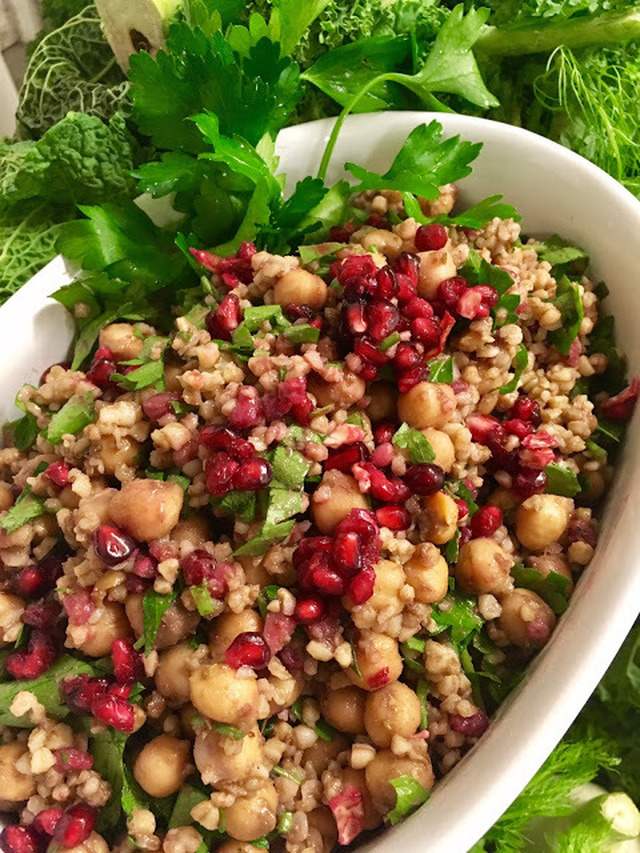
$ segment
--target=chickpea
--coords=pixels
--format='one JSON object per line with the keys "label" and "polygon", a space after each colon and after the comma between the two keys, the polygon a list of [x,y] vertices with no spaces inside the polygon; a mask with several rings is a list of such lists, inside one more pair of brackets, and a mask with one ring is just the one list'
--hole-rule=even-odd
{"label": "chickpea", "polygon": [[360,241],[362,246],[368,251],[375,247],[378,252],[393,260],[401,253],[403,243],[402,238],[393,232],[383,229],[373,229],[365,234]]}
{"label": "chickpea", "polygon": [[[65,848],[65,853],[109,853],[109,848],[104,838],[93,830],[85,841],[80,844],[70,848]],[[52,843],[47,849],[49,852],[59,848]]]}
{"label": "chickpea", "polygon": [[460,589],[466,593],[473,594],[506,592],[510,585],[510,572],[514,562],[512,556],[508,553],[496,542],[492,539],[486,538],[478,538],[466,543],[460,550],[459,556],[455,571],[456,580]]}
{"label": "chickpea", "polygon": [[359,734],[364,732],[365,728],[364,715],[365,711],[366,695],[363,691],[353,685],[335,690],[330,690],[322,699],[320,704],[323,716],[337,730],[351,734]]}
{"label": "chickpea", "polygon": [[190,677],[191,702],[205,716],[216,721],[233,725],[249,731],[256,724],[258,716],[258,691],[256,678],[240,678],[232,668],[222,662],[200,667]]}
{"label": "chickpea", "polygon": [[316,853],[331,853],[337,841],[337,828],[334,816],[329,808],[325,806],[319,806],[312,811],[307,815],[307,819],[309,828],[309,836],[307,840],[308,846]]}
{"label": "chickpea", "polygon": [[519,507],[516,513],[516,535],[521,544],[526,548],[532,551],[538,551],[559,540],[567,527],[570,513],[573,508],[573,503],[571,499],[550,494],[536,494],[526,499]]}
{"label": "chickpea", "polygon": [[263,758],[262,749],[263,739],[257,727],[238,741],[212,731],[205,731],[197,734],[194,746],[194,755],[195,763],[204,784],[215,785],[220,782],[240,781],[255,774]]}
{"label": "chickpea", "polygon": [[12,742],[0,746],[0,787],[3,799],[13,803],[23,802],[36,793],[36,783],[33,777],[25,775],[17,770],[16,765],[17,761],[28,752],[27,744],[19,742]]}
{"label": "chickpea", "polygon": [[370,792],[374,804],[378,811],[385,814],[396,806],[397,794],[390,781],[404,775],[411,775],[423,787],[430,791],[434,783],[434,775],[429,758],[426,752],[423,760],[397,756],[387,748],[377,753],[365,769],[366,784]]}
{"label": "chickpea", "polygon": [[133,773],[136,780],[144,790],[154,798],[160,798],[168,796],[178,791],[189,774],[191,768],[189,762],[191,746],[187,740],[180,740],[168,734],[163,734],[146,743],[134,763]]}
{"label": "chickpea", "polygon": [[[403,607],[399,597],[405,581],[405,574],[401,565],[390,560],[381,560],[374,565],[375,574],[374,589],[373,594],[366,603],[367,609],[389,612],[392,607],[399,613]],[[346,595],[343,599],[343,605],[347,610],[352,611],[354,606]]]}
{"label": "chickpea", "polygon": [[341,775],[343,784],[345,788],[351,786],[359,788],[362,794],[362,802],[364,810],[364,829],[370,830],[375,828],[380,825],[382,818],[373,801],[366,780],[365,770],[344,767]]}
{"label": "chickpea", "polygon": [[231,837],[241,841],[252,841],[262,837],[275,829],[276,823],[276,811],[278,804],[278,794],[273,783],[266,781],[263,787],[243,797],[237,798],[232,805],[223,810],[226,821],[226,831]]}
{"label": "chickpea", "polygon": [[291,304],[299,306],[308,306],[314,311],[320,311],[326,303],[328,292],[328,286],[321,277],[299,267],[286,273],[275,284],[273,294],[275,303],[283,307]]}
{"label": "chickpea", "polygon": [[171,541],[179,543],[188,543],[197,547],[210,539],[212,534],[210,521],[204,514],[197,514],[185,520],[178,522],[171,532],[170,537]]}
{"label": "chickpea", "polygon": [[390,383],[384,382],[375,382],[370,386],[369,391],[371,398],[370,402],[366,410],[367,414],[373,423],[377,423],[381,421],[395,419],[397,406],[398,392],[395,386]]}
{"label": "chickpea", "polygon": [[428,496],[423,497],[421,501],[427,528],[426,539],[434,544],[441,545],[447,543],[453,538],[457,530],[458,518],[458,508],[453,498],[441,491]]}
{"label": "chickpea", "polygon": [[330,741],[325,741],[319,738],[312,746],[304,750],[302,758],[302,764],[303,768],[308,762],[312,767],[319,777],[326,769],[329,762],[336,758],[338,754],[350,748],[350,741],[344,735],[337,735]]}
{"label": "chickpea", "polygon": [[226,650],[238,635],[245,632],[261,632],[263,625],[262,619],[257,611],[248,608],[240,613],[225,612],[211,622],[209,633],[209,647],[212,659],[216,661],[223,661]]}
{"label": "chickpea", "polygon": [[96,607],[98,616],[97,620],[88,625],[89,631],[87,637],[76,647],[89,656],[98,658],[111,654],[113,640],[131,637],[131,627],[126,615],[125,610],[120,603],[106,601]]}
{"label": "chickpea", "polygon": [[144,479],[136,479],[126,484],[112,498],[109,511],[114,522],[129,532],[136,540],[148,542],[168,535],[178,522],[183,503],[184,495],[182,488],[176,483]]}
{"label": "chickpea", "polygon": [[[194,632],[200,618],[198,613],[187,611],[180,601],[175,601],[167,610],[163,616],[153,648],[160,650],[170,647]],[[125,611],[136,637],[142,636],[144,626],[143,603],[143,596],[139,594],[129,594],[125,602]]]}
{"label": "chickpea", "polygon": [[0,512],[6,511],[13,506],[14,502],[13,490],[11,484],[3,482],[0,482]]}
{"label": "chickpea", "polygon": [[14,643],[20,633],[22,626],[22,617],[25,607],[24,603],[20,597],[4,592],[0,592],[0,647]]}
{"label": "chickpea", "polygon": [[431,543],[420,543],[416,548],[412,556],[404,565],[404,570],[407,582],[414,588],[416,601],[425,604],[431,604],[442,600],[448,591],[449,577],[448,565],[438,548]]}
{"label": "chickpea", "polygon": [[229,839],[223,843],[223,844],[216,848],[216,853],[259,853],[259,851],[263,851],[264,848],[256,847],[247,842],[243,842],[233,839]]}
{"label": "chickpea", "polygon": [[405,421],[411,426],[417,429],[423,429],[428,427],[441,428],[449,422],[456,408],[456,400],[454,392],[450,385],[443,383],[433,383],[424,381],[419,383],[406,393],[399,396],[398,403],[398,413],[400,420]]}
{"label": "chickpea", "polygon": [[100,331],[99,340],[99,346],[109,348],[117,361],[127,361],[138,357],[142,351],[143,347],[143,339],[135,334],[135,328],[132,324],[126,323],[114,323],[105,327]]}
{"label": "chickpea", "polygon": [[541,554],[543,555],[529,557],[527,562],[534,568],[542,574],[545,578],[552,572],[556,573],[568,578],[569,582],[566,592],[571,593],[574,587],[572,575],[566,558],[561,554]]}
{"label": "chickpea", "polygon": [[269,701],[269,716],[273,716],[277,714],[281,711],[292,706],[301,694],[304,686],[304,679],[290,675],[286,678],[282,679],[270,674],[267,679],[273,690],[273,694]]}
{"label": "chickpea", "polygon": [[525,649],[539,648],[547,642],[553,630],[556,620],[553,611],[536,593],[526,589],[514,589],[500,598],[502,613],[491,625],[493,635],[498,642],[501,633],[507,642]]}
{"label": "chickpea", "polygon": [[[265,566],[265,562],[263,557],[253,557],[239,556],[237,560],[242,566],[245,576],[246,583],[251,584],[257,584],[262,587],[273,583],[273,578]],[[294,568],[290,579],[292,584],[296,579]],[[288,576],[287,571],[283,576]]]}
{"label": "chickpea", "polygon": [[601,497],[604,492],[607,482],[605,478],[605,474],[603,470],[597,470],[593,471],[582,471],[582,477],[584,480],[583,488],[577,497],[577,500],[580,504],[589,506],[595,503]]}
{"label": "chickpea", "polygon": [[353,509],[368,509],[368,504],[366,498],[360,491],[356,479],[336,469],[332,469],[324,473],[321,482],[312,495],[311,499],[312,513],[315,524],[323,534],[332,534],[338,525],[348,514]]}
{"label": "chickpea", "polygon": [[445,473],[449,473],[452,469],[455,461],[455,448],[452,440],[449,435],[441,430],[433,428],[428,428],[421,430],[429,442],[434,452],[435,456],[434,463],[440,467]]}
{"label": "chickpea", "polygon": [[181,705],[189,701],[190,697],[189,677],[190,673],[189,666],[194,656],[194,651],[188,642],[183,642],[162,652],[159,656],[158,664],[154,676],[156,688],[171,704]]}
{"label": "chickpea", "polygon": [[439,285],[444,281],[456,275],[457,269],[450,252],[444,250],[432,250],[434,251],[418,252],[420,263],[418,290],[418,295],[425,299],[432,299],[437,296]]}
{"label": "chickpea", "polygon": [[182,730],[183,734],[193,740],[202,727],[202,723],[203,719],[200,713],[194,707],[190,702],[182,706],[179,711]]}
{"label": "chickpea", "polygon": [[346,672],[347,676],[356,685],[368,691],[376,690],[391,682],[397,681],[402,672],[403,664],[396,640],[384,634],[364,630],[357,633],[354,644],[356,660],[361,676],[359,676],[351,666]]}
{"label": "chickpea", "polygon": [[421,704],[415,692],[406,685],[400,682],[394,682],[368,695],[366,700],[365,723],[367,733],[375,745],[379,747],[390,747],[394,733],[407,738],[416,732],[420,724],[421,714]]}
{"label": "chickpea", "polygon": [[117,443],[114,435],[105,435],[101,441],[98,454],[104,465],[104,474],[115,475],[122,466],[135,467],[137,462],[140,446],[139,442],[129,436],[123,436]]}
{"label": "chickpea", "polygon": [[520,500],[514,492],[502,486],[498,486],[491,494],[488,500],[488,505],[495,506],[502,510],[503,514],[509,512],[519,506]]}
{"label": "chickpea", "polygon": [[309,374],[307,380],[307,389],[315,398],[319,407],[327,406],[332,404],[340,408],[348,408],[359,401],[365,395],[366,387],[365,381],[360,377],[344,368],[340,381],[330,383],[322,379],[315,373]]}

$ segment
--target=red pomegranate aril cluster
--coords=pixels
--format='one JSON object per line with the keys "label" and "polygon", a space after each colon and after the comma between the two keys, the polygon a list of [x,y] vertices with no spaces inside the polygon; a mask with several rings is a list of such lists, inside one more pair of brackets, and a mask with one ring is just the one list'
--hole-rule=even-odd
{"label": "red pomegranate aril cluster", "polygon": [[372,463],[366,462],[357,465],[353,472],[361,490],[365,493],[369,493],[374,498],[382,503],[403,504],[411,495],[411,488],[402,480],[392,475],[388,475]]}
{"label": "red pomegranate aril cluster", "polygon": [[354,443],[338,448],[330,450],[328,458],[324,461],[324,471],[335,469],[345,472],[350,472],[354,464],[368,460],[369,456],[369,452],[365,445],[361,442],[354,442]]}
{"label": "red pomegranate aril cluster", "polygon": [[141,655],[134,649],[133,645],[130,641],[123,639],[118,639],[113,641],[112,646],[112,655],[114,674],[117,682],[123,684],[131,684],[140,678],[144,676],[144,668]]}
{"label": "red pomegranate aril cluster", "polygon": [[227,341],[231,340],[233,333],[238,327],[242,320],[242,310],[240,306],[240,301],[237,295],[233,293],[229,293],[223,299],[219,305],[213,310],[208,313],[205,319],[205,324],[208,331],[212,338],[219,339]]}
{"label": "red pomegranate aril cluster", "polygon": [[265,395],[262,400],[265,419],[269,422],[276,420],[281,420],[288,416],[292,417],[299,425],[308,426],[310,419],[310,415],[315,406],[311,398],[307,393],[307,380],[305,376],[300,376],[287,379],[277,385],[275,393]]}
{"label": "red pomegranate aril cluster", "polygon": [[111,349],[106,348],[97,349],[89,369],[86,374],[86,378],[94,385],[99,388],[106,390],[111,384],[111,375],[117,371],[117,365]]}
{"label": "red pomegranate aril cluster", "polygon": [[143,411],[148,418],[155,421],[159,421],[163,418],[174,413],[171,404],[181,401],[181,396],[175,392],[160,392],[146,399],[142,404]]}
{"label": "red pomegranate aril cluster", "polygon": [[306,597],[298,599],[295,606],[294,615],[297,622],[301,624],[307,624],[313,622],[321,617],[325,611],[324,601],[318,597]]}
{"label": "red pomegranate aril cluster", "polygon": [[86,841],[91,834],[96,824],[98,813],[96,809],[85,803],[77,803],[69,808],[60,818],[56,826],[53,838],[56,843],[64,848],[71,848],[76,847]]}
{"label": "red pomegranate aril cluster", "polygon": [[374,441],[376,445],[380,445],[392,442],[393,437],[397,429],[396,425],[390,422],[383,422],[374,428],[373,433]]}
{"label": "red pomegranate aril cluster", "polygon": [[493,506],[485,506],[478,510],[471,519],[469,525],[474,538],[479,538],[490,537],[495,533],[502,523],[503,518],[501,510],[497,507]]}
{"label": "red pomegranate aril cluster", "polygon": [[50,464],[44,472],[44,476],[57,486],[63,488],[67,485],[71,468],[69,464],[63,461]]}
{"label": "red pomegranate aril cluster", "polygon": [[10,675],[17,680],[32,680],[40,677],[49,669],[58,656],[58,651],[55,643],[49,632],[35,628],[31,633],[26,650],[15,651],[6,657],[5,666]]}
{"label": "red pomegranate aril cluster", "polygon": [[93,716],[101,722],[118,730],[130,733],[134,730],[135,722],[134,706],[127,701],[131,691],[131,685],[114,683],[105,678],[94,678],[85,675],[66,680],[60,686],[67,705],[74,713],[85,716]]}
{"label": "red pomegranate aril cluster", "polygon": [[190,248],[190,253],[198,263],[210,272],[218,275],[230,290],[240,283],[248,284],[252,282],[254,273],[251,260],[256,251],[255,244],[243,241],[235,255],[224,257],[218,256],[204,250]]}
{"label": "red pomegranate aril cluster", "polygon": [[460,276],[454,276],[444,281],[439,285],[438,294],[439,298],[447,310],[453,315],[470,320],[488,317],[490,310],[496,306],[499,298],[497,291],[488,285],[479,285],[475,287],[470,287],[466,279]]}
{"label": "red pomegranate aril cluster", "polygon": [[248,666],[256,670],[263,669],[268,663],[271,657],[271,652],[269,646],[260,632],[244,632],[235,637],[225,653],[225,659],[227,664],[235,670],[243,666]]}
{"label": "red pomegranate aril cluster", "polygon": [[54,750],[55,760],[56,758],[55,768],[61,772],[68,772],[66,771],[78,772],[84,770],[90,770],[93,766],[93,758],[91,754],[83,750],[71,747],[66,747]]}
{"label": "red pomegranate aril cluster", "polygon": [[417,251],[429,251],[440,250],[444,248],[448,240],[446,228],[442,224],[436,223],[432,223],[427,225],[423,225],[418,228],[415,237],[415,243]]}
{"label": "red pomegranate aril cluster", "polygon": [[257,491],[267,486],[272,478],[271,464],[257,455],[254,446],[248,441],[227,427],[204,427],[200,434],[200,444],[209,449],[215,451],[205,464],[206,484],[207,490],[213,497],[222,497],[233,490],[248,491]]}
{"label": "red pomegranate aril cluster", "polygon": [[515,401],[509,410],[508,415],[508,419],[516,419],[530,423],[534,427],[540,426],[542,420],[539,402],[527,396],[521,395]]}
{"label": "red pomegranate aril cluster", "polygon": [[112,525],[102,525],[94,532],[94,548],[97,555],[103,562],[110,566],[115,566],[125,561],[133,554],[137,547],[136,543],[131,536],[121,529]]}
{"label": "red pomegranate aril cluster", "polygon": [[527,498],[535,494],[544,492],[547,484],[547,477],[545,472],[540,469],[523,467],[519,469],[513,478],[512,483],[512,489],[522,498]]}
{"label": "red pomegranate aril cluster", "polygon": [[23,599],[32,600],[40,599],[53,589],[56,581],[63,574],[62,561],[52,555],[43,559],[40,563],[28,566],[18,571],[13,578],[13,586],[17,594]]}
{"label": "red pomegranate aril cluster", "polygon": [[63,808],[53,808],[45,809],[41,811],[36,815],[32,824],[32,828],[39,833],[51,837],[54,833],[58,822],[64,813]]}

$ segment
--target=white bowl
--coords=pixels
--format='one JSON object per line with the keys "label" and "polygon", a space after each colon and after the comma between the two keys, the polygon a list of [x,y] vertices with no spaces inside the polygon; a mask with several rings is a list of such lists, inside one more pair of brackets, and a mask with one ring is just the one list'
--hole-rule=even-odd
{"label": "white bowl", "polygon": [[[550,643],[532,664],[523,683],[506,701],[477,747],[438,785],[430,801],[410,819],[359,849],[387,853],[400,849],[433,853],[464,853],[484,834],[522,789],[564,733],[597,684],[634,621],[640,606],[640,435],[632,427],[609,501],[597,551]],[[640,338],[637,318],[640,314],[639,248],[640,203],[611,177],[570,151],[524,130],[486,120],[455,115],[411,112],[354,116],[346,121],[333,157],[328,178],[333,181],[342,176],[342,164],[349,159],[384,173],[411,128],[437,117],[448,136],[459,133],[466,139],[485,143],[472,175],[461,183],[462,201],[475,201],[500,191],[521,212],[526,233],[544,236],[556,231],[587,250],[593,259],[592,273],[610,285],[609,310],[616,316],[619,343],[629,356],[630,374],[640,372]],[[11,400],[22,381],[36,382],[44,367],[65,357],[73,328],[64,311],[45,296],[72,278],[62,259],[55,259],[0,310],[0,418],[14,417]],[[291,182],[315,173],[333,122],[325,120],[283,130],[278,139],[281,167]]]}

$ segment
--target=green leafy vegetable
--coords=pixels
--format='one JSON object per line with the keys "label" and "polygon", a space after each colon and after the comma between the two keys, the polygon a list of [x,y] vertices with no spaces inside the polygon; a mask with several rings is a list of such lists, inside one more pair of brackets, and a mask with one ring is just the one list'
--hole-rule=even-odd
{"label": "green leafy vegetable", "polygon": [[69,713],[69,709],[61,698],[59,689],[61,682],[68,678],[93,674],[92,666],[69,655],[63,655],[49,668],[45,674],[34,680],[13,681],[0,684],[0,725],[7,726],[16,726],[22,728],[32,728],[35,724],[26,716],[17,718],[8,710],[19,692],[26,691],[33,694],[44,707],[48,716],[57,720],[63,720]]}
{"label": "green leafy vegetable", "polygon": [[557,291],[555,299],[550,300],[562,314],[562,326],[558,329],[548,333],[548,339],[564,356],[568,355],[572,344],[577,336],[584,316],[582,302],[577,285],[571,282],[567,276],[563,276],[557,280]]}
{"label": "green leafy vegetable", "polygon": [[237,549],[233,553],[234,556],[257,556],[263,554],[276,542],[285,539],[291,532],[295,523],[293,518],[292,520],[269,524],[265,523],[255,537],[245,544]]}
{"label": "green leafy vegetable", "polygon": [[231,515],[236,516],[243,521],[254,521],[256,513],[256,492],[232,491],[222,498],[218,499],[212,499],[212,503]]}
{"label": "green leafy vegetable", "polygon": [[553,235],[542,242],[529,245],[526,248],[534,248],[538,254],[539,260],[548,262],[552,267],[564,266],[579,260],[581,261],[588,262],[588,258],[585,252],[581,249],[570,244],[558,235]]}
{"label": "green leafy vegetable", "polygon": [[581,491],[581,486],[575,473],[570,469],[558,463],[551,463],[543,468],[547,478],[546,492],[567,497],[573,497]]}
{"label": "green leafy vegetable", "polygon": [[522,375],[528,364],[528,353],[526,345],[522,343],[519,346],[514,359],[514,366],[515,370],[512,379],[507,383],[499,388],[499,394],[507,394],[516,390],[519,384]]}
{"label": "green leafy vegetable", "polygon": [[273,475],[273,479],[287,488],[293,489],[302,487],[306,476],[311,466],[311,462],[307,459],[299,452],[289,447],[281,446],[277,447],[271,460]]}
{"label": "green leafy vegetable", "polygon": [[454,378],[453,367],[453,357],[448,358],[443,360],[434,360],[427,362],[430,371],[429,376],[429,381],[436,383],[452,383]]}
{"label": "green leafy vegetable", "polygon": [[213,598],[205,581],[199,586],[190,587],[191,594],[195,602],[198,612],[202,617],[206,617],[216,613],[220,608],[220,602]]}
{"label": "green leafy vegetable", "polygon": [[144,595],[143,602],[143,614],[144,620],[142,637],[138,640],[137,645],[142,645],[145,651],[145,654],[149,654],[152,649],[163,618],[166,612],[176,599],[178,593],[174,592],[166,594],[161,594],[152,590]]}
{"label": "green leafy vegetable", "polygon": [[189,783],[185,783],[179,791],[169,819],[169,828],[188,826],[193,825],[193,820],[190,813],[195,806],[209,798],[209,794],[195,787]]}
{"label": "green leafy vegetable", "polygon": [[52,417],[46,429],[45,436],[48,442],[54,445],[60,444],[65,435],[74,435],[81,431],[93,421],[94,413],[94,397],[90,391],[80,396],[71,397]]}
{"label": "green leafy vegetable", "polygon": [[13,427],[13,436],[15,445],[21,452],[29,449],[35,440],[39,432],[37,417],[28,411],[23,417],[16,421]]}
{"label": "green leafy vegetable", "polygon": [[435,459],[435,453],[430,443],[421,431],[410,427],[407,423],[403,423],[396,432],[392,438],[392,442],[395,446],[408,451],[409,459],[412,463],[422,463],[433,462]]}
{"label": "green leafy vegetable", "polygon": [[94,761],[94,770],[108,782],[111,788],[111,794],[106,804],[100,808],[97,827],[102,832],[111,830],[119,824],[121,816],[121,800],[124,781],[124,751],[129,735],[109,727],[102,732],[92,735],[90,739],[90,751]]}
{"label": "green leafy vegetable", "polygon": [[430,795],[428,791],[411,775],[403,775],[389,781],[391,785],[396,791],[396,804],[393,810],[389,811],[385,816],[385,820],[392,825],[397,824],[420,805],[427,801]]}
{"label": "green leafy vegetable", "polygon": [[164,361],[161,359],[156,361],[150,361],[134,370],[126,374],[116,372],[111,375],[111,381],[115,382],[126,391],[137,391],[149,386],[155,385],[163,389],[164,385]]}
{"label": "green leafy vegetable", "polygon": [[30,486],[26,486],[14,504],[4,515],[0,520],[0,529],[5,530],[9,534],[18,529],[28,522],[44,514],[46,511],[44,504],[45,498],[33,494],[32,490]]}
{"label": "green leafy vegetable", "polygon": [[438,634],[449,629],[451,641],[458,651],[465,648],[474,636],[482,627],[484,623],[482,619],[475,609],[477,603],[475,599],[454,591],[448,593],[441,604],[433,609],[432,618],[438,627],[434,634]]}
{"label": "green leafy vegetable", "polygon": [[561,614],[567,609],[568,605],[570,578],[552,571],[546,576],[536,569],[531,567],[526,567],[518,563],[512,570],[512,575],[515,581],[516,586],[532,590],[542,597],[547,604],[551,607],[556,614]]}
{"label": "green leafy vegetable", "polygon": [[309,342],[316,343],[319,339],[320,335],[320,331],[318,328],[305,324],[292,325],[290,328],[284,330],[283,334],[289,341],[296,344]]}

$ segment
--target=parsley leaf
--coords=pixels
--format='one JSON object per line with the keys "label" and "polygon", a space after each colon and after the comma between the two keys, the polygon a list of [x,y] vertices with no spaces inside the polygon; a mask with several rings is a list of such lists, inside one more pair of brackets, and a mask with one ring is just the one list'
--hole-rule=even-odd
{"label": "parsley leaf", "polygon": [[572,246],[556,233],[542,242],[531,244],[527,244],[526,248],[532,248],[537,252],[539,260],[547,262],[555,269],[558,267],[565,267],[573,264],[577,261],[582,262],[583,269],[586,268],[589,259],[585,252],[580,247]]}
{"label": "parsley leaf", "polygon": [[429,375],[429,381],[435,383],[446,383],[450,384],[454,380],[453,365],[453,358],[451,357],[444,360],[432,360],[426,363],[430,370]]}
{"label": "parsley leaf", "polygon": [[257,556],[265,553],[276,541],[280,541],[286,538],[291,532],[295,523],[295,518],[291,520],[275,523],[264,524],[259,532],[248,542],[233,552],[233,556]]}
{"label": "parsley leaf", "polygon": [[164,361],[160,359],[151,361],[126,374],[116,373],[111,374],[111,380],[115,382],[126,391],[137,391],[155,384],[160,388],[164,387]]}
{"label": "parsley leaf", "polygon": [[521,564],[516,564],[511,571],[517,587],[524,588],[535,591],[552,609],[557,614],[561,614],[567,609],[569,594],[568,590],[570,582],[568,577],[552,571],[546,576],[536,569],[531,567],[526,567]]}
{"label": "parsley leaf", "polygon": [[221,607],[221,603],[213,598],[208,588],[205,579],[200,586],[193,586],[189,588],[199,614],[203,617],[209,616],[216,613]]}
{"label": "parsley leaf", "polygon": [[407,423],[403,423],[393,436],[392,443],[399,448],[407,450],[410,462],[415,463],[424,463],[433,462],[436,457],[435,453],[430,443],[421,431],[410,427]]}
{"label": "parsley leaf", "polygon": [[516,390],[519,384],[522,375],[528,364],[528,352],[525,343],[520,343],[514,359],[514,366],[515,370],[512,379],[507,383],[498,389],[500,394],[507,394]]}
{"label": "parsley leaf", "polygon": [[462,595],[456,591],[448,592],[444,599],[445,609],[438,606],[433,608],[432,617],[438,627],[436,635],[450,628],[451,641],[458,651],[464,649],[484,623],[482,619],[475,610],[476,600],[471,597]]}
{"label": "parsley leaf", "polygon": [[315,343],[319,340],[320,334],[320,329],[307,324],[296,324],[287,329],[284,330],[283,335],[292,343],[297,344],[310,342]]}
{"label": "parsley leaf", "polygon": [[15,726],[23,728],[32,728],[34,724],[25,716],[17,718],[8,710],[19,692],[26,691],[34,694],[37,700],[44,706],[48,716],[58,720],[64,719],[69,713],[69,708],[61,699],[59,686],[65,679],[85,674],[92,675],[94,671],[91,665],[68,655],[64,655],[60,658],[47,670],[45,674],[34,680],[11,681],[0,685],[0,725]]}
{"label": "parsley leaf", "polygon": [[39,433],[37,418],[32,413],[28,412],[22,417],[13,423],[13,437],[14,443],[18,450],[23,452],[30,448]]}
{"label": "parsley leaf", "polygon": [[572,344],[578,334],[584,316],[582,302],[578,286],[569,280],[566,275],[557,279],[557,288],[555,300],[548,300],[558,308],[562,316],[562,324],[560,328],[548,333],[548,339],[563,355],[568,356]]}
{"label": "parsley leaf", "polygon": [[573,497],[581,491],[577,475],[570,469],[557,463],[549,463],[544,469],[547,478],[546,493],[569,497]]}
{"label": "parsley leaf", "polygon": [[61,443],[64,435],[77,433],[93,422],[94,412],[94,399],[91,391],[83,395],[70,398],[52,417],[44,434],[47,441],[56,446]]}
{"label": "parsley leaf", "polygon": [[256,511],[256,492],[232,491],[220,499],[212,499],[212,504],[246,522],[255,520]]}
{"label": "parsley leaf", "polygon": [[143,615],[144,617],[142,637],[137,641],[136,646],[143,646],[146,654],[150,653],[154,644],[163,618],[166,612],[176,599],[178,593],[174,592],[166,594],[162,594],[152,591],[146,593],[143,599]]}
{"label": "parsley leaf", "polygon": [[44,497],[34,495],[30,486],[26,486],[14,504],[5,514],[0,520],[0,529],[5,530],[9,534],[18,529],[28,522],[44,514],[46,510],[44,505],[45,501]]}
{"label": "parsley leaf", "polygon": [[396,791],[397,796],[396,801],[396,806],[386,814],[385,818],[392,826],[398,823],[420,805],[427,801],[431,795],[412,775],[403,775],[389,781],[389,783]]}
{"label": "parsley leaf", "polygon": [[273,479],[287,488],[299,488],[303,486],[305,477],[311,466],[311,462],[304,457],[301,453],[291,448],[279,445],[274,453],[271,462],[273,474]]}

